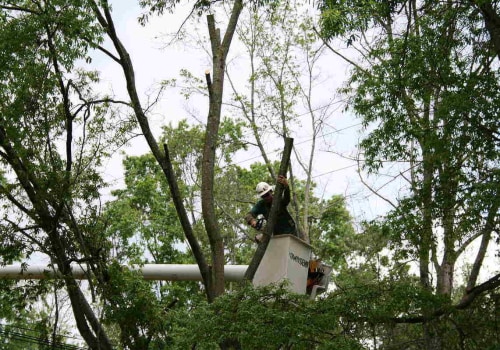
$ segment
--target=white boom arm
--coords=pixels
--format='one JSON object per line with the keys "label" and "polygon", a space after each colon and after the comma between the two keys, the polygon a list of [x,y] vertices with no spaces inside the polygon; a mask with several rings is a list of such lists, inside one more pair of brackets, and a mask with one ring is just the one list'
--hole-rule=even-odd
{"label": "white boom arm", "polygon": [[[146,280],[192,281],[200,281],[202,280],[198,265],[194,264],[146,264],[142,266],[133,266],[128,268],[140,271]],[[17,279],[42,279],[60,277],[57,267],[51,267],[44,265],[29,265],[23,270],[20,265],[7,265],[5,266],[0,266],[0,278]],[[225,279],[230,282],[242,281],[248,265],[226,265],[224,270],[225,274]],[[77,279],[87,279],[87,266],[74,264],[72,267],[73,277]]]}

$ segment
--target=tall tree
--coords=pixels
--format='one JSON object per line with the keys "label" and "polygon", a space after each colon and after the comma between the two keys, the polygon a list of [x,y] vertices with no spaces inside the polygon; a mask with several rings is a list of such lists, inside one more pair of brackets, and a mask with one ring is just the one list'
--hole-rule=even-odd
{"label": "tall tree", "polygon": [[[479,295],[500,286],[500,275],[489,275],[480,280],[487,248],[494,242],[494,233],[499,229],[498,202],[499,177],[498,168],[499,157],[497,132],[500,126],[497,116],[500,105],[499,94],[499,75],[493,52],[483,45],[485,30],[479,13],[458,3],[448,2],[426,6],[425,2],[390,3],[386,2],[359,2],[354,6],[335,1],[324,1],[322,5],[322,33],[327,37],[342,36],[362,53],[362,60],[354,66],[352,75],[344,91],[351,96],[349,106],[371,130],[361,143],[367,171],[376,173],[387,169],[385,163],[406,164],[405,168],[399,167],[393,176],[402,178],[407,184],[397,202],[385,197],[395,207],[386,218],[400,250],[417,261],[421,286],[442,296],[450,303],[457,286],[455,275],[458,261],[468,259],[473,267],[466,276],[467,286],[455,307],[460,309],[467,306]],[[444,347],[438,335],[428,328],[427,346]],[[428,315],[436,310],[421,310]]]}
{"label": "tall tree", "polygon": [[[78,330],[92,349],[111,349],[112,345],[99,319],[79,285],[72,276],[71,264],[85,262],[98,278],[102,277],[98,270],[103,254],[102,237],[98,228],[98,218],[100,210],[99,189],[104,185],[98,170],[101,160],[125,141],[125,134],[131,124],[110,109],[109,100],[95,95],[89,87],[96,79],[96,73],[76,69],[75,62],[80,59],[87,59],[87,51],[91,44],[99,42],[101,33],[87,4],[82,2],[40,1],[0,1],[1,14],[0,19],[0,83],[0,157],[2,166],[1,197],[4,208],[2,225],[7,229],[2,230],[3,241],[15,246],[21,242],[24,254],[29,258],[33,252],[42,252],[63,276],[64,285],[69,297]],[[108,130],[103,135],[99,130]]]}
{"label": "tall tree", "polygon": [[211,281],[213,288],[214,297],[224,293],[224,248],[223,241],[216,218],[215,211],[215,205],[213,193],[214,187],[214,178],[216,147],[221,117],[224,86],[224,79],[226,68],[226,60],[239,16],[243,7],[243,2],[238,0],[234,2],[227,28],[222,39],[220,31],[215,25],[215,20],[212,14],[207,16],[208,27],[212,51],[212,56],[213,82],[210,78],[210,74],[207,74],[207,86],[209,94],[209,107],[203,154],[201,197],[202,210],[205,226],[212,251],[212,269],[213,273]]}
{"label": "tall tree", "polygon": [[[211,43],[213,63],[212,76],[210,72],[207,73],[207,88],[209,92],[209,105],[202,164],[202,182],[201,189],[203,218],[211,249],[210,265],[201,251],[197,240],[193,233],[181,198],[177,194],[176,181],[169,158],[168,145],[164,146],[164,152],[162,152],[151,131],[147,116],[139,98],[135,81],[134,68],[128,52],[122,43],[115,29],[108,1],[95,2],[91,0],[94,12],[103,29],[110,38],[117,55],[117,57],[108,50],[102,49],[120,65],[127,83],[127,89],[135,116],[155,158],[167,177],[184,231],[200,269],[203,279],[208,299],[212,300],[219,295],[224,292],[224,247],[222,237],[215,216],[215,205],[213,195],[215,156],[218,133],[220,123],[226,59],[234,33],[236,24],[243,5],[241,1],[235,1],[233,5],[230,18],[225,33],[221,36],[220,29],[216,28],[214,15],[207,15],[207,23]],[[155,1],[143,1],[142,5],[149,8],[152,13],[162,12],[166,9],[175,7],[176,1],[159,2]],[[202,11],[211,5],[203,1],[197,1],[193,8]]]}

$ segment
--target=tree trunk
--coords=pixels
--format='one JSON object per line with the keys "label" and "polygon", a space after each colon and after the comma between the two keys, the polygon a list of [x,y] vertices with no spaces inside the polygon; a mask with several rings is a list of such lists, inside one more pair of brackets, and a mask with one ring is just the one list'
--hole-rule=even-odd
{"label": "tree trunk", "polygon": [[233,6],[230,19],[223,39],[221,42],[220,30],[215,27],[215,21],[213,15],[207,16],[207,21],[212,51],[213,65],[213,84],[210,78],[209,72],[206,76],[209,95],[209,108],[203,153],[202,164],[202,173],[201,196],[202,213],[206,230],[210,244],[211,250],[212,267],[210,280],[208,284],[213,297],[219,296],[224,293],[224,246],[218,225],[215,212],[214,191],[214,172],[219,128],[221,116],[221,110],[223,95],[223,87],[226,64],[226,59],[235,30],[239,16],[243,7],[242,0],[236,0]]}
{"label": "tree trunk", "polygon": [[490,35],[490,41],[497,56],[500,60],[500,17],[495,11],[490,1],[484,1],[472,0],[473,4],[480,9],[482,15],[484,20],[486,29]]}
{"label": "tree trunk", "polygon": [[431,156],[425,153],[425,148],[423,148],[423,158],[424,168],[423,175],[422,200],[421,205],[423,226],[421,229],[418,247],[420,278],[421,285],[427,289],[431,288],[429,277],[429,269],[432,234],[432,184],[431,186],[432,178],[432,166],[429,159]]}
{"label": "tree trunk", "polygon": [[[244,279],[246,281],[252,281],[267,248],[270,238],[273,233],[273,229],[276,221],[277,215],[281,200],[284,186],[277,182],[268,220],[262,242],[259,245],[245,274]],[[282,175],[285,176],[288,168],[291,151],[293,147],[293,139],[288,137],[285,141],[285,145],[278,175]]]}
{"label": "tree trunk", "polygon": [[168,146],[164,143],[164,149],[166,161],[166,167],[163,169],[168,182],[170,191],[176,210],[178,216],[186,238],[187,239],[200,271],[205,288],[205,292],[207,296],[207,300],[213,300],[213,296],[209,287],[210,275],[210,270],[197,239],[195,236],[185,208],[177,182],[170,158]]}

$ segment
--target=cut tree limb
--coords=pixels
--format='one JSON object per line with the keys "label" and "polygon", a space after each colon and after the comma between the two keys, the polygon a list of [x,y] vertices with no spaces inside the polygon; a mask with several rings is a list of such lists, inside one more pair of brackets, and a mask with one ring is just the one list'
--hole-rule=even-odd
{"label": "cut tree limb", "polygon": [[[252,281],[268,246],[270,238],[273,233],[273,229],[275,225],[282,197],[284,185],[277,182],[269,216],[267,220],[268,221],[266,226],[262,241],[259,245],[245,274],[244,279],[246,281]],[[286,138],[283,154],[278,175],[286,176],[289,165],[290,157],[293,146],[293,138]]]}

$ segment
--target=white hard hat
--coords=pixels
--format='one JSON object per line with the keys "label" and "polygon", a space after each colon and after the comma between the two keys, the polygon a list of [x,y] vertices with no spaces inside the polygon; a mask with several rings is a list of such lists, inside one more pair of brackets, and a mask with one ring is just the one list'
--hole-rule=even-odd
{"label": "white hard hat", "polygon": [[261,197],[270,191],[274,190],[273,189],[273,187],[267,183],[265,182],[261,182],[257,184],[256,189],[256,190],[258,197]]}

